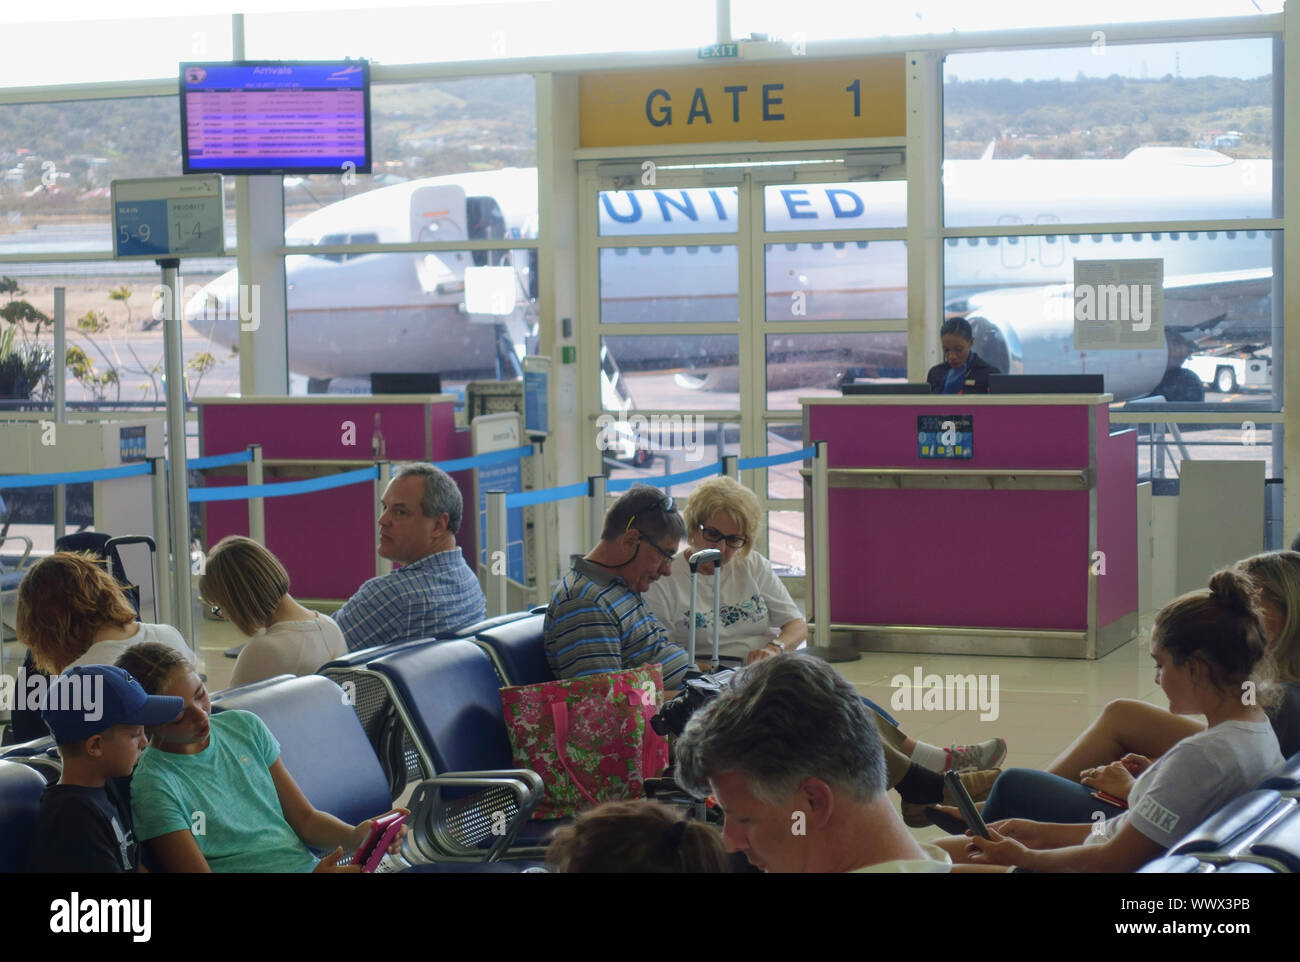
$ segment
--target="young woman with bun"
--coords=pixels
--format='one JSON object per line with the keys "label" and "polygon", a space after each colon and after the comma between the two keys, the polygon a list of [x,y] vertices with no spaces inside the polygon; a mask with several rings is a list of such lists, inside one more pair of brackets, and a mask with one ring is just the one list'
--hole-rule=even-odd
{"label": "young woman with bun", "polygon": [[[1276,734],[1257,698],[1269,667],[1265,634],[1256,605],[1256,587],[1244,573],[1231,568],[1214,574],[1208,588],[1184,595],[1164,607],[1155,618],[1150,645],[1157,683],[1169,699],[1171,712],[1180,715],[1205,715],[1208,727],[1179,741],[1156,761],[1134,756],[1110,774],[1126,788],[1128,809],[1106,821],[1066,824],[1015,818],[994,821],[998,787],[985,808],[991,839],[958,835],[939,842],[956,861],[1009,865],[1036,871],[1131,872],[1160,855],[1227,802],[1249,790],[1283,762]],[[1032,772],[1022,776],[1056,782],[1066,781],[1048,773]]]}

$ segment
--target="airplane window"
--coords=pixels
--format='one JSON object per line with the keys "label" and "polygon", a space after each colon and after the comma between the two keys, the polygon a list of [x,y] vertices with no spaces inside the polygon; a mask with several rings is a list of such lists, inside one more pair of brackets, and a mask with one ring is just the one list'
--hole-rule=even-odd
{"label": "airplane window", "polygon": [[1180,232],[1169,232],[1169,238],[1176,241],[1180,239]]}
{"label": "airplane window", "polygon": [[1155,241],[1161,240],[1161,235],[1159,232],[1151,233],[1151,239]]}

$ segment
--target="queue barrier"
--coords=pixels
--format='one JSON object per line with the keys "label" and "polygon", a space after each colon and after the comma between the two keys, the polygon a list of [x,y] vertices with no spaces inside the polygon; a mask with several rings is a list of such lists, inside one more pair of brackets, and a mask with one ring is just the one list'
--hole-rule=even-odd
{"label": "queue barrier", "polygon": [[[683,484],[722,474],[734,476],[738,471],[765,468],[798,461],[814,460],[814,513],[823,520],[818,546],[825,546],[825,442],[784,454],[744,459],[731,456],[700,468],[647,479],[630,478],[608,481],[602,476],[591,477],[587,482],[519,493],[487,492],[486,550],[495,544],[505,551],[506,511],[586,496],[593,531],[599,531],[607,493],[623,492],[636,485],[655,481],[655,486]],[[389,462],[319,478],[266,484],[262,480],[261,445],[251,445],[244,451],[191,459],[186,466],[197,470],[248,464],[249,484],[216,488],[189,488],[189,500],[197,504],[248,499],[250,507],[250,536],[261,543],[266,543],[262,505],[264,498],[292,496],[370,482],[387,482]],[[163,459],[115,468],[41,475],[0,476],[0,488],[78,483],[154,473]],[[447,472],[472,469],[532,456],[536,451],[531,444],[516,448],[434,463]],[[498,565],[486,567],[488,616],[505,613],[507,575]],[[156,527],[166,519],[165,503],[159,510],[160,489],[157,480],[154,487]],[[166,554],[160,546],[158,579],[169,588]],[[827,618],[816,624],[815,647],[824,647],[822,633],[828,629]],[[814,583],[814,596],[819,599],[827,584],[819,577]],[[828,599],[815,601],[820,610],[828,610]],[[163,588],[160,598],[169,596]],[[827,570],[822,564],[814,570]]]}

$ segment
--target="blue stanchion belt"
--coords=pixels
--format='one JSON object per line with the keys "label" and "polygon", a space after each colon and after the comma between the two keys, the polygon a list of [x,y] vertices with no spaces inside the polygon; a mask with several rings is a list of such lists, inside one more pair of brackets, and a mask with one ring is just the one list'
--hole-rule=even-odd
{"label": "blue stanchion belt", "polygon": [[148,461],[112,468],[107,468],[81,471],[28,475],[0,476],[0,489],[15,489],[92,482],[152,474],[152,466]]}
{"label": "blue stanchion belt", "polygon": [[749,470],[773,466],[791,462],[811,459],[816,456],[816,446],[811,446],[799,451],[784,454],[738,460],[738,469],[743,470]]}
{"label": "blue stanchion belt", "polygon": [[435,466],[448,473],[515,460],[533,455],[533,448],[530,444],[511,449],[447,461],[433,462]]}
{"label": "blue stanchion belt", "polygon": [[507,494],[505,503],[507,509],[519,508],[584,496],[588,495],[589,487],[586,482],[548,489]]}
{"label": "blue stanchion belt", "polygon": [[253,458],[252,452],[246,450],[221,455],[212,455],[187,460],[187,468],[195,470],[222,467],[251,462]]}
{"label": "blue stanchion belt", "polygon": [[258,485],[246,485],[190,489],[189,496],[190,503],[199,503],[285,496],[317,492],[378,479],[378,470],[375,466],[315,479]]}

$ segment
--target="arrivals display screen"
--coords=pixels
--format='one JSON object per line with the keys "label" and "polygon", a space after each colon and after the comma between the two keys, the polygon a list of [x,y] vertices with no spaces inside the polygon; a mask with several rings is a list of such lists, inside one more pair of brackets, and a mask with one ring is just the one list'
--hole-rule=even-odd
{"label": "arrivals display screen", "polygon": [[371,169],[368,62],[362,61],[338,62],[246,62],[184,63],[180,64],[180,94],[183,173],[264,174],[369,173]]}

